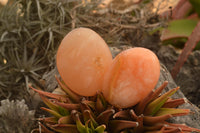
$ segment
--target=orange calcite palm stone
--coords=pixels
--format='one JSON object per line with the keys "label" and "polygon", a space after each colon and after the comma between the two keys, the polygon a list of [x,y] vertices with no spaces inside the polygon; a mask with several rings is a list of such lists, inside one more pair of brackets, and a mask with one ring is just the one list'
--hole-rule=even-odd
{"label": "orange calcite palm stone", "polygon": [[115,106],[120,108],[124,108],[136,105],[139,101],[146,97],[150,92],[156,85],[158,81],[160,73],[160,66],[159,61],[156,55],[151,51],[147,49],[143,48],[132,48],[125,51],[124,51],[117,56],[116,56],[108,70],[105,74],[105,79],[103,85],[102,91],[105,97],[109,103]]}
{"label": "orange calcite palm stone", "polygon": [[65,83],[69,86],[70,89],[80,95],[85,96],[91,96],[95,95],[97,91],[101,89],[103,80],[103,76],[105,71],[111,64],[112,60],[112,56],[110,51],[107,45],[103,39],[95,32],[90,29],[86,28],[78,28],[73,30],[65,36],[60,45],[58,49],[56,58],[57,68],[61,77]]}

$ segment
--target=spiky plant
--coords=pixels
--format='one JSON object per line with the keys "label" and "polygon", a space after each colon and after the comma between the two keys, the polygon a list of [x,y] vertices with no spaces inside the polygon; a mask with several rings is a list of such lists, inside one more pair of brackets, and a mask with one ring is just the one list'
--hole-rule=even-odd
{"label": "spiky plant", "polygon": [[[55,94],[43,91],[30,87],[40,94],[43,101],[49,108],[43,107],[40,108],[52,114],[52,116],[38,119],[44,123],[39,125],[42,127],[42,132],[49,133],[55,132],[66,133],[102,133],[106,132],[111,133],[119,133],[117,132],[126,133],[179,133],[200,132],[200,130],[181,124],[174,124],[166,121],[170,118],[190,114],[190,109],[182,109],[176,108],[180,105],[185,103],[187,101],[183,98],[179,99],[174,99],[170,98],[179,88],[179,87],[172,89],[164,94],[160,95],[163,89],[167,86],[168,82],[166,81],[158,88],[154,91],[151,91],[147,97],[146,97],[135,106],[128,108],[121,109],[113,106],[107,102],[101,93],[91,97],[85,97],[78,95],[70,90],[64,83],[56,77],[57,80],[60,87],[64,92],[63,94]],[[39,131],[39,129],[35,129],[34,131]]]}

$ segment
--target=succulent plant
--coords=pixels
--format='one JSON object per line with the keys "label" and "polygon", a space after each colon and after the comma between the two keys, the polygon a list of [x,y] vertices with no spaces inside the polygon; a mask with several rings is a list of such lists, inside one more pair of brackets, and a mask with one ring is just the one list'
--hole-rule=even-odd
{"label": "succulent plant", "polygon": [[[107,102],[104,97],[100,91],[97,95],[89,97],[80,96],[70,90],[63,82],[56,78],[61,88],[65,93],[61,94],[55,94],[47,92],[32,88],[33,89],[40,94],[41,98],[48,107],[49,108],[42,107],[40,108],[48,112],[53,115],[51,117],[39,118],[45,125],[41,124],[42,130],[40,131],[47,133],[55,132],[66,133],[105,133],[103,132],[117,133],[119,132],[124,133],[176,133],[200,132],[200,130],[181,124],[175,124],[165,121],[170,118],[178,116],[187,115],[191,113],[189,109],[183,109],[175,108],[187,101],[183,98],[179,99],[175,99],[169,98],[180,88],[178,87],[173,89],[169,91],[162,95],[159,95],[162,91],[167,85],[167,81],[161,86],[154,91],[152,91],[142,100],[135,106],[123,109],[115,107]],[[40,129],[36,129],[33,131],[37,131]]]}
{"label": "succulent plant", "polygon": [[[177,116],[187,115],[191,113],[189,109],[184,109],[176,108],[187,101],[184,99],[172,99],[171,96],[180,88],[178,87],[173,89],[161,95],[162,90],[167,86],[168,82],[164,82],[160,87],[154,90],[154,88],[158,80],[160,72],[160,67],[158,59],[154,53],[144,48],[133,48],[120,53],[115,59],[110,61],[110,53],[105,43],[97,33],[86,28],[79,28],[70,32],[62,41],[57,54],[57,67],[63,81],[56,77],[58,83],[63,93],[57,94],[47,92],[31,87],[34,90],[39,93],[43,101],[48,107],[42,107],[40,108],[48,112],[53,115],[49,117],[40,118],[43,124],[40,124],[41,129],[35,129],[34,131],[49,133],[55,132],[66,133],[119,133],[177,133],[200,132],[200,130],[180,124],[175,124],[167,122],[168,119]],[[99,61],[96,65],[95,60],[97,56]],[[96,48],[98,50],[91,51]],[[100,64],[101,67],[96,67]],[[126,97],[128,94],[128,100]]]}
{"label": "succulent plant", "polygon": [[34,117],[35,111],[31,110],[31,112],[28,107],[25,103],[25,100],[20,100],[22,101],[17,100],[15,101],[13,100],[11,101],[7,99],[1,101],[0,112],[0,133],[27,133],[31,131],[32,125],[34,121]]}

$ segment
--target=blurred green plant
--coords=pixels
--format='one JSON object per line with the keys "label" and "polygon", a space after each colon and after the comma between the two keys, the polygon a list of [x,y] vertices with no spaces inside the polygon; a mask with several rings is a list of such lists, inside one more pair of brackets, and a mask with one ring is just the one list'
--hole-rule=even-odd
{"label": "blurred green plant", "polygon": [[172,15],[170,20],[169,21],[169,25],[166,29],[162,29],[161,40],[164,44],[170,44],[174,46],[179,48],[183,48],[182,52],[179,57],[174,67],[171,72],[173,78],[175,79],[180,70],[184,63],[187,59],[189,55],[194,49],[199,50],[200,48],[200,12],[199,8],[200,6],[200,2],[196,0],[180,0],[178,4],[176,6],[172,11]]}

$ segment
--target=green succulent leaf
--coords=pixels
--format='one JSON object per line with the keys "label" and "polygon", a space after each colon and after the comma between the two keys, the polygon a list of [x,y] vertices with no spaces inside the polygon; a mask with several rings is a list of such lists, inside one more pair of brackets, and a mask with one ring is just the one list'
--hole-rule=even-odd
{"label": "green succulent leaf", "polygon": [[151,91],[148,96],[147,95],[144,99],[140,101],[138,105],[136,105],[136,107],[135,111],[130,111],[132,112],[136,112],[136,114],[143,114],[144,112],[145,107],[152,101],[156,99],[167,85],[168,83],[168,81],[165,81],[163,84],[154,91]]}
{"label": "green succulent leaf", "polygon": [[58,124],[69,124],[73,122],[73,121],[70,115],[66,116],[61,117],[58,121]]}
{"label": "green succulent leaf", "polygon": [[53,110],[43,107],[40,108],[48,112],[57,118],[61,118],[63,116],[61,115],[57,112],[54,110]]}
{"label": "green succulent leaf", "polygon": [[69,111],[62,107],[57,105],[56,103],[51,101],[47,98],[44,96],[40,94],[40,96],[45,104],[52,110],[53,110],[62,116],[64,116],[69,115]]}
{"label": "green succulent leaf", "polygon": [[42,100],[50,109],[55,111],[59,111],[59,106],[52,102],[47,98],[44,96],[40,94],[40,96]]}
{"label": "green succulent leaf", "polygon": [[95,132],[98,133],[104,133],[104,132],[106,128],[106,126],[105,125],[101,125],[99,126],[95,129]]}
{"label": "green succulent leaf", "polygon": [[91,114],[89,110],[85,110],[83,113],[84,120],[86,123],[89,119],[91,121],[89,122],[93,125],[91,126],[94,126],[94,128],[98,127],[98,124]]}
{"label": "green succulent leaf", "polygon": [[87,123],[86,121],[86,125],[83,125],[80,120],[77,120],[76,123],[77,128],[80,133],[91,133],[91,129],[89,129],[88,124],[89,120]]}
{"label": "green succulent leaf", "polygon": [[154,116],[165,103],[169,97],[173,95],[179,88],[178,86],[177,88],[175,88],[167,92],[156,99],[147,105],[146,109],[145,110],[145,115],[149,115]]}
{"label": "green succulent leaf", "polygon": [[62,90],[66,92],[71,100],[75,102],[75,103],[79,103],[80,101],[80,96],[70,90],[64,82],[60,81],[60,80],[56,75],[55,77]]}
{"label": "green succulent leaf", "polygon": [[58,110],[59,114],[61,114],[63,116],[68,116],[70,114],[69,111],[64,108],[59,106]]}
{"label": "green succulent leaf", "polygon": [[186,19],[179,19],[181,20],[176,20],[170,21],[167,29],[165,29],[162,31],[161,40],[164,41],[175,39],[182,38],[188,38],[197,24],[198,20]]}
{"label": "green succulent leaf", "polygon": [[190,111],[189,109],[184,109],[170,108],[160,108],[159,111],[154,115],[157,116],[167,115],[178,116],[187,115],[191,112]]}

